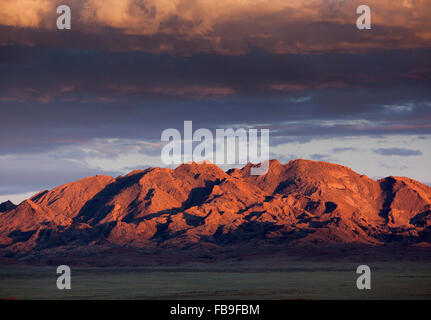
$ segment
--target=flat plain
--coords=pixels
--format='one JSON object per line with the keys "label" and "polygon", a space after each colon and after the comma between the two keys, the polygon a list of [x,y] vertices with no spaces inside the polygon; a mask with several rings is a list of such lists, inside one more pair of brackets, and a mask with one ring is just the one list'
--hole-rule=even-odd
{"label": "flat plain", "polygon": [[356,269],[359,264],[350,262],[327,262],[303,261],[287,259],[279,260],[269,260],[217,262],[213,264],[188,264],[177,267],[72,267],[72,289],[60,291],[56,287],[56,266],[41,266],[37,267],[21,266],[0,267],[0,298],[5,299],[184,299],[280,299],[284,300],[307,299],[431,299],[431,262],[367,262],[372,271],[372,290],[357,290],[356,285]]}

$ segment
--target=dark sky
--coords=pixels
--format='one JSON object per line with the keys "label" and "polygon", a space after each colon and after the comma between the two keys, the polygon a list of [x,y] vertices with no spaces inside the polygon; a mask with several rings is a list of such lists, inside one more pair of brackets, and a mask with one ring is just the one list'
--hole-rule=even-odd
{"label": "dark sky", "polygon": [[161,131],[171,127],[181,129],[185,120],[192,120],[195,128],[215,129],[228,127],[269,128],[271,132],[271,156],[284,162],[297,157],[341,163],[374,178],[390,175],[409,176],[426,183],[431,182],[430,163],[431,105],[431,0],[367,1],[372,10],[372,29],[359,31],[356,27],[358,1],[340,0],[248,1],[148,0],[91,0],[61,1],[72,7],[72,31],[55,30],[56,6],[61,2],[54,0],[26,1],[9,0],[0,2],[0,201],[15,194],[15,199],[23,199],[22,194],[48,188],[94,174],[118,175],[133,169],[160,165]]}

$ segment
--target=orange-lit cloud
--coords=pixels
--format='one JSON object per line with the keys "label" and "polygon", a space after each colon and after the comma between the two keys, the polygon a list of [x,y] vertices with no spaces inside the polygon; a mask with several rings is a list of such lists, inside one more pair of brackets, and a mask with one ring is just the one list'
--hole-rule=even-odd
{"label": "orange-lit cloud", "polygon": [[273,90],[279,91],[292,92],[308,90],[321,90],[331,88],[345,88],[349,86],[345,83],[339,82],[325,82],[323,83],[310,83],[306,84],[290,83],[281,83],[271,84],[270,87]]}
{"label": "orange-lit cloud", "polygon": [[[190,0],[77,0],[69,2],[72,9],[72,32],[78,33],[72,44],[86,47],[98,46],[102,49],[115,50],[133,50],[179,54],[216,53],[236,55],[244,53],[250,46],[276,53],[360,52],[372,49],[398,49],[431,47],[431,19],[431,0],[371,0],[365,1],[351,0]],[[57,0],[1,0],[0,5],[0,25],[23,28],[30,27],[48,31],[49,35],[44,35],[43,43],[53,45],[63,43],[62,34],[55,30],[55,6],[68,2]],[[368,4],[372,10],[373,30],[361,31],[356,29],[356,7],[361,4]],[[33,38],[34,46],[42,41],[37,36],[30,39],[17,33],[13,38],[8,37],[7,43],[30,44]]]}
{"label": "orange-lit cloud", "polygon": [[146,87],[133,86],[121,85],[109,85],[108,87],[109,91],[115,95],[121,96],[122,95],[130,95],[147,93],[151,93],[164,95],[169,96],[186,96],[195,98],[208,97],[221,97],[231,95],[237,92],[233,89],[228,87],[218,86],[187,85],[161,85]]}
{"label": "orange-lit cloud", "polygon": [[49,15],[51,11],[55,10],[52,0],[2,0],[0,3],[0,25],[10,26],[14,27],[25,28],[29,27],[34,28],[40,27],[42,21],[45,16]]}
{"label": "orange-lit cloud", "polygon": [[159,87],[154,87],[149,90],[154,93],[159,93],[165,95],[181,96],[202,97],[208,97],[212,96],[217,97],[231,95],[236,93],[233,89],[226,87],[216,87],[194,86],[183,86],[179,87],[175,86],[163,86]]}

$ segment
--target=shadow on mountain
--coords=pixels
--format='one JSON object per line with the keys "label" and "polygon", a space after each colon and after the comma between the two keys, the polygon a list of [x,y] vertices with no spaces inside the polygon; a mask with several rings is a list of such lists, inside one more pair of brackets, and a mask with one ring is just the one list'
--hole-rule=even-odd
{"label": "shadow on mountain", "polygon": [[247,242],[258,240],[262,240],[266,239],[266,235],[270,232],[277,231],[283,227],[271,222],[264,222],[252,221],[239,225],[236,230],[232,230],[227,233],[223,233],[224,226],[220,226],[215,233],[211,236],[202,236],[201,239],[209,242],[213,242],[219,245],[232,245]]}
{"label": "shadow on mountain", "polygon": [[90,225],[95,226],[99,222],[105,218],[108,213],[112,210],[113,206],[107,204],[123,190],[132,186],[138,183],[141,178],[149,171],[145,170],[129,176],[121,177],[117,179],[112,183],[106,186],[102,191],[97,194],[90,200],[85,204],[78,214],[74,219],[74,221],[87,223]]}
{"label": "shadow on mountain", "polygon": [[391,210],[391,205],[394,199],[394,193],[393,188],[396,181],[393,177],[389,177],[380,182],[381,191],[382,189],[384,196],[384,200],[382,208],[380,211],[379,215],[387,221],[385,222],[387,222],[389,218],[389,214]]}
{"label": "shadow on mountain", "polygon": [[64,230],[43,229],[39,233],[37,240],[37,244],[36,248],[39,250],[49,248],[68,245],[74,245],[78,246],[87,245],[92,242],[97,241],[95,242],[101,243],[108,237],[111,231],[115,226],[118,222],[110,222],[93,227],[85,228],[76,228],[73,226]]}

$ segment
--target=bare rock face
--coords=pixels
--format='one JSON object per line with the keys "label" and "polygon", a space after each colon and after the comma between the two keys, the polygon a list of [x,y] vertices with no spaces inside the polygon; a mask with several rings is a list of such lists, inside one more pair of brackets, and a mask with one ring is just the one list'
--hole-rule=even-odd
{"label": "bare rock face", "polygon": [[0,204],[0,252],[15,255],[36,254],[42,250],[59,250],[63,248],[85,248],[89,245],[130,248],[187,248],[191,247],[218,248],[252,245],[256,246],[275,245],[305,245],[356,244],[379,245],[391,243],[405,243],[425,246],[431,243],[431,188],[409,178],[391,177],[376,181],[340,165],[299,159],[283,165],[276,160],[271,160],[268,173],[261,176],[250,176],[251,165],[225,172],[213,164],[184,164],[175,169],[154,168],[134,171],[127,175],[116,178],[101,176],[91,177],[42,192],[16,206],[9,204]]}
{"label": "bare rock face", "polygon": [[43,191],[29,199],[43,208],[46,208],[55,213],[57,220],[63,224],[69,224],[73,218],[77,216],[84,205],[116,179],[108,176],[102,176],[98,176],[86,178],[79,181],[63,185],[50,191]]}

